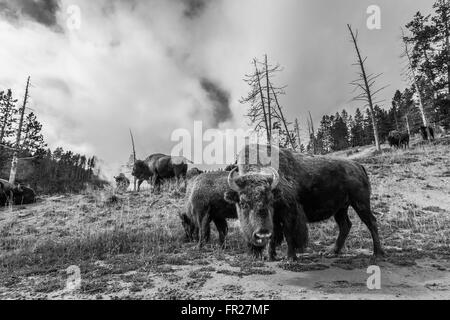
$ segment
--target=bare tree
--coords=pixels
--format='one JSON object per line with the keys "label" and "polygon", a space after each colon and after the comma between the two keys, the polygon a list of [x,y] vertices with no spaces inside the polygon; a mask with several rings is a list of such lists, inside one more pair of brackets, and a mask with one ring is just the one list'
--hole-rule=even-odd
{"label": "bare tree", "polygon": [[295,119],[294,128],[297,139],[297,141],[298,149],[301,150],[301,142],[300,131],[300,127],[298,119],[297,118]]}
{"label": "bare tree", "polygon": [[316,154],[316,138],[315,134],[314,125],[312,118],[311,112],[309,111],[308,110],[309,118],[307,118],[308,133],[310,138],[310,146],[312,143],[312,149],[313,154]]}
{"label": "bare tree", "polygon": [[378,89],[374,89],[375,81],[381,74],[367,74],[365,64],[368,57],[362,58],[360,50],[357,43],[358,33],[354,33],[352,29],[350,23],[347,26],[349,30],[355,49],[357,56],[357,62],[353,65],[357,65],[361,68],[357,79],[350,83],[355,87],[355,90],[360,90],[360,94],[353,98],[354,101],[361,101],[365,102],[369,109],[373,127],[376,148],[379,152],[381,150],[379,140],[378,129],[375,117],[374,104],[382,101],[374,101],[374,97],[382,90],[388,86],[382,87]]}
{"label": "bare tree", "polygon": [[[132,144],[133,166],[133,168],[136,162],[136,157],[135,144],[133,134],[130,128],[129,132],[130,131],[131,142]],[[136,181],[136,177],[132,177],[135,179],[133,179],[134,187],[133,191],[136,192],[136,186],[137,182]]]}
{"label": "bare tree", "polygon": [[[274,128],[282,131],[290,145],[294,147],[291,135],[288,126],[289,124],[284,116],[279,100],[279,96],[285,94],[284,87],[277,87],[272,84],[271,77],[276,73],[282,71],[280,65],[273,66],[269,65],[267,55],[264,55],[264,62],[260,62],[255,59],[252,62],[255,70],[253,74],[245,75],[244,81],[252,88],[247,96],[240,99],[240,103],[245,104],[251,104],[247,116],[254,127],[255,132],[264,131],[269,144],[273,137],[272,132]],[[281,130],[280,123],[283,124],[283,130]]]}
{"label": "bare tree", "polygon": [[12,161],[11,166],[9,181],[12,184],[16,183],[15,182],[17,171],[18,161],[18,157],[20,149],[20,144],[22,131],[23,127],[24,117],[26,107],[29,96],[30,77],[28,77],[25,92],[22,108],[20,110],[20,116],[19,125],[17,131],[15,147],[15,149],[13,153],[13,157]]}

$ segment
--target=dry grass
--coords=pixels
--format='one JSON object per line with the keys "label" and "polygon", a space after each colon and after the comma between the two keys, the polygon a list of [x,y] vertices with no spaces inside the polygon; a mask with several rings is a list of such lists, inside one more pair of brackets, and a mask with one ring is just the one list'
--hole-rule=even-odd
{"label": "dry grass", "polygon": [[[84,279],[93,279],[83,284],[81,292],[88,295],[113,294],[126,288],[132,294],[155,286],[155,282],[144,275],[156,274],[169,284],[180,281],[173,268],[191,268],[185,288],[178,291],[164,286],[156,288],[156,298],[176,298],[189,296],[189,288],[198,290],[208,281],[211,273],[240,277],[257,274],[268,276],[275,274],[273,270],[264,268],[263,264],[247,258],[237,222],[231,222],[226,248],[220,249],[214,231],[212,243],[199,252],[194,244],[184,242],[184,234],[177,214],[184,206],[184,184],[164,183],[159,193],[155,194],[148,190],[138,193],[116,193],[111,189],[87,191],[83,194],[47,198],[32,207],[0,210],[0,292],[8,292],[13,289],[22,292],[31,290],[38,294],[63,290],[66,277],[65,269],[71,265],[81,266]],[[418,256],[422,255],[450,257],[450,205],[448,197],[450,186],[448,174],[450,145],[444,140],[443,144],[419,145],[409,150],[399,150],[357,159],[367,167],[373,186],[372,204],[378,219],[383,243],[389,253],[396,257],[403,254]],[[337,227],[332,219],[326,222],[310,226],[311,250],[317,254],[327,251],[337,237]],[[369,232],[351,209],[350,214],[353,226],[346,245],[355,255],[372,250],[372,243]],[[306,264],[295,267],[300,270],[323,270],[315,265]],[[227,264],[234,269],[213,267],[209,266],[212,260]],[[397,263],[409,263],[410,260],[400,259]],[[336,261],[340,265],[346,265],[347,261]],[[281,251],[284,256],[286,248],[283,244]]]}

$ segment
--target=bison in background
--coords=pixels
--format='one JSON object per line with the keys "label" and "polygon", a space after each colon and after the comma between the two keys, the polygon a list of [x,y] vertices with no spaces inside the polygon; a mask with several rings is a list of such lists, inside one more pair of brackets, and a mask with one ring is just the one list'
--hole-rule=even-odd
{"label": "bison in background", "polygon": [[403,148],[407,148],[409,147],[409,143],[410,137],[408,133],[401,133],[396,130],[390,131],[387,139],[390,146],[390,147]]}
{"label": "bison in background", "polygon": [[116,183],[116,187],[119,192],[126,192],[126,191],[130,185],[130,180],[122,173],[120,173],[119,176],[115,177],[114,178]]}
{"label": "bison in background", "polygon": [[36,202],[36,195],[33,189],[24,186],[18,185],[17,186],[10,184],[7,180],[0,179],[0,206],[4,206],[8,204],[20,205],[31,204]]}
{"label": "bison in background", "polygon": [[140,187],[143,182],[146,181],[151,184],[156,188],[158,188],[163,180],[174,178],[178,180],[186,178],[187,169],[189,160],[188,160],[183,157],[174,157],[162,154],[152,154],[143,161],[139,160],[136,161],[133,168],[132,175],[138,179],[138,191],[140,191]]}
{"label": "bison in background", "polygon": [[[262,251],[269,241],[269,259],[275,259],[276,247],[280,242],[283,234],[287,242],[289,259],[296,260],[296,250],[303,250],[308,239],[306,222],[319,222],[334,217],[339,228],[339,232],[334,251],[337,255],[341,251],[352,225],[348,215],[348,209],[351,205],[372,235],[374,254],[378,256],[384,254],[379,238],[376,219],[371,210],[370,203],[370,196],[371,190],[368,176],[363,166],[353,161],[321,157],[313,157],[295,153],[288,150],[268,147],[269,158],[274,151],[278,153],[278,170],[267,165],[268,161],[261,154],[261,150],[268,146],[250,145],[240,152],[238,160],[239,174],[233,170],[229,175],[229,185],[232,191],[227,192],[225,196],[228,201],[235,204],[243,233],[252,250],[257,253]],[[251,160],[259,153],[258,160],[255,165]]]}
{"label": "bison in background", "polygon": [[186,195],[185,211],[179,214],[188,240],[199,240],[199,247],[203,246],[210,238],[210,222],[214,223],[219,234],[219,241],[222,246],[228,231],[228,227],[226,219],[237,219],[236,207],[224,200],[224,194],[230,190],[228,184],[228,172],[221,171],[204,173],[196,177],[189,183]]}
{"label": "bison in background", "polygon": [[435,139],[434,134],[434,130],[431,126],[425,127],[427,126],[421,126],[420,128],[420,132],[423,140],[426,141],[430,140],[430,141]]}

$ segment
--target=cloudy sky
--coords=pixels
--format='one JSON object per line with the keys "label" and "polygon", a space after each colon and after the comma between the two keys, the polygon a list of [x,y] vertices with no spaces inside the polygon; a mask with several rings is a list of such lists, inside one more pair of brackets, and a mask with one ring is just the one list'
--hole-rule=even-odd
{"label": "cloudy sky", "polygon": [[[280,63],[285,69],[274,82],[288,86],[282,101],[288,120],[298,117],[305,128],[307,110],[311,111],[317,124],[324,113],[333,113],[344,108],[353,113],[358,105],[351,102],[352,88],[347,84],[355,78],[355,54],[345,24],[350,23],[359,30],[359,39],[363,54],[368,56],[367,65],[371,72],[385,72],[378,83],[391,85],[379,97],[387,99],[387,107],[395,90],[406,85],[402,78],[400,29],[417,11],[430,12],[433,0],[339,0],[140,0],[0,0],[0,89],[12,88],[18,98],[22,97],[27,75],[32,76],[31,105],[44,125],[44,135],[51,147],[62,146],[78,152],[98,155],[111,169],[127,161],[130,151],[128,128],[135,133],[138,156],[142,158],[153,152],[169,152],[174,144],[170,140],[171,133],[178,128],[192,129],[194,120],[203,120],[205,128],[246,128],[245,109],[237,100],[248,92],[242,77],[252,71],[250,63],[254,57],[261,58],[267,52],[270,61]],[[366,27],[367,7],[374,4],[381,8],[381,30],[370,30]],[[73,24],[74,6],[80,9],[80,25]]]}

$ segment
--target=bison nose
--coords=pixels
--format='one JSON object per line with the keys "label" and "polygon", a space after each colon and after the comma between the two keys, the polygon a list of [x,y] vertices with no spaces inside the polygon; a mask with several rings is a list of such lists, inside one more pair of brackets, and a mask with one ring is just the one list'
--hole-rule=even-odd
{"label": "bison nose", "polygon": [[256,231],[253,236],[256,242],[261,244],[266,242],[271,238],[272,234],[269,230],[265,229],[261,229],[261,230]]}

